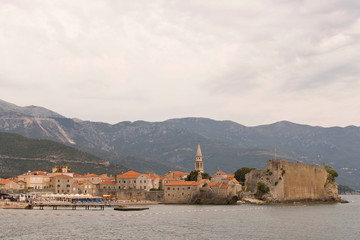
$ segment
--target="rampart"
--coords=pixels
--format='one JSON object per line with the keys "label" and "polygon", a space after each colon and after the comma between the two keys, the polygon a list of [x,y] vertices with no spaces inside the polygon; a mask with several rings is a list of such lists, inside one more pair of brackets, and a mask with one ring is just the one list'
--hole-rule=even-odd
{"label": "rampart", "polygon": [[261,182],[270,188],[270,193],[275,201],[285,202],[288,201],[303,201],[307,200],[314,201],[328,201],[340,199],[337,193],[337,187],[336,183],[328,180],[328,174],[324,167],[320,166],[282,160],[268,160],[266,169],[260,170],[255,170],[246,175],[246,184],[249,190],[255,189],[258,182]]}

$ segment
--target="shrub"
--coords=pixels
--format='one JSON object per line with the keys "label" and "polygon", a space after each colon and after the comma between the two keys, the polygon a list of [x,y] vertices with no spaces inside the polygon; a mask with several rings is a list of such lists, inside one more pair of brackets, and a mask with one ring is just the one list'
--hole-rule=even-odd
{"label": "shrub", "polygon": [[257,190],[256,194],[255,194],[257,198],[260,198],[265,194],[269,193],[270,191],[269,187],[264,184],[265,183],[259,182],[257,184]]}
{"label": "shrub", "polygon": [[237,170],[234,174],[236,176],[234,176],[237,181],[241,184],[244,185],[245,179],[245,175],[255,169],[256,168],[252,168],[242,167],[242,168]]}
{"label": "shrub", "polygon": [[325,165],[324,167],[328,174],[328,180],[330,181],[334,181],[337,176],[338,178],[338,174],[331,166]]}

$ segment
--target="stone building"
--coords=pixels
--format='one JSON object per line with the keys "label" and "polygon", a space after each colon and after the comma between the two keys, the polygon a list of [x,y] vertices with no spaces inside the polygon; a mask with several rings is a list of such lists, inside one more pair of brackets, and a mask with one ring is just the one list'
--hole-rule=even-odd
{"label": "stone building", "polygon": [[117,191],[121,191],[122,190],[118,190],[117,187],[116,183],[117,182],[109,180],[111,181],[104,181],[99,183],[98,186],[100,195],[116,195]]}
{"label": "stone building", "polygon": [[73,182],[72,193],[75,194],[89,194],[95,196],[99,193],[98,192],[97,185],[88,180],[84,180],[82,181],[75,181]]}
{"label": "stone building", "polygon": [[67,175],[56,175],[50,178],[50,188],[52,188],[53,189],[55,193],[68,194],[72,193],[73,189],[73,179],[71,176]]}
{"label": "stone building", "polygon": [[120,175],[116,175],[116,184],[118,189],[136,189],[137,178],[142,174],[134,171],[130,171]]}
{"label": "stone building", "polygon": [[17,193],[24,192],[26,188],[26,184],[24,181],[16,179],[2,179],[4,180],[0,181],[0,189],[2,192],[13,193]]}
{"label": "stone building", "polygon": [[195,196],[205,184],[209,182],[208,178],[198,181],[172,181],[165,184],[164,189],[164,196],[165,202],[170,203],[191,203],[193,200],[193,196]]}
{"label": "stone building", "polygon": [[34,171],[30,172],[31,171],[28,172],[18,176],[18,179],[24,181],[26,184],[26,189],[29,190],[45,190],[49,189],[50,185],[50,177],[48,174],[48,173],[41,171]]}

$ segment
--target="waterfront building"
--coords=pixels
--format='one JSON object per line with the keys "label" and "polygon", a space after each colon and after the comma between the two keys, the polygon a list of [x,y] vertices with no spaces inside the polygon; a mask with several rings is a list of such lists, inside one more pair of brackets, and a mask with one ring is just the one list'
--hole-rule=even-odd
{"label": "waterfront building", "polygon": [[84,175],[84,177],[85,179],[90,181],[94,184],[97,184],[101,182],[101,177],[99,175],[93,174],[86,174],[88,175]]}
{"label": "waterfront building", "polygon": [[97,189],[97,185],[92,183],[92,182],[88,180],[85,180],[81,181],[75,181],[73,182],[72,193],[75,194],[89,194],[93,196],[96,196],[98,192]]}
{"label": "waterfront building", "polygon": [[73,188],[73,177],[72,177],[68,175],[56,175],[50,178],[50,188],[52,188],[53,189],[55,193],[69,194],[72,192]]}
{"label": "waterfront building", "polygon": [[116,184],[118,189],[136,189],[136,184],[138,176],[139,176],[142,174],[134,171],[130,171],[120,175],[116,175]]}
{"label": "waterfront building", "polygon": [[110,181],[106,181],[100,182],[97,186],[99,187],[99,191],[101,194],[102,195],[116,195],[117,189],[116,182],[114,181],[108,180]]}
{"label": "waterfront building", "polygon": [[193,197],[199,193],[201,188],[210,181],[207,179],[203,179],[199,181],[172,181],[165,184],[164,189],[164,196],[165,202],[172,203],[190,203],[193,199]]}
{"label": "waterfront building", "polygon": [[1,184],[2,186],[1,188],[3,192],[11,193],[18,192],[24,192],[26,187],[26,183],[24,181],[16,179],[4,179]]}
{"label": "waterfront building", "polygon": [[48,174],[48,173],[41,171],[30,171],[28,172],[18,176],[18,179],[24,181],[26,184],[26,189],[29,190],[45,190],[49,189],[50,185],[50,177]]}

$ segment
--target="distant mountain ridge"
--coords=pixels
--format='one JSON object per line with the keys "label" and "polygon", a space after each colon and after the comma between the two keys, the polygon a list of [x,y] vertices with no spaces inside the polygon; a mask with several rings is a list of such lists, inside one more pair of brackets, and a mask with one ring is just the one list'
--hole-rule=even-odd
{"label": "distant mountain ridge", "polygon": [[77,170],[77,172],[84,174],[89,172],[118,174],[127,170],[128,169],[120,165],[111,164],[106,160],[100,158],[82,151],[65,145],[60,143],[49,140],[30,139],[17,134],[0,132],[0,177],[12,177],[28,171],[29,170],[39,170],[50,171],[53,166],[58,165],[69,165],[73,170]]}
{"label": "distant mountain ridge", "polygon": [[11,103],[6,102],[0,99],[0,114],[9,113],[13,112],[14,113],[18,113],[34,117],[38,117],[42,118],[46,117],[53,118],[64,118],[63,116],[59,114],[47,109],[42,107],[33,106],[20,107]]}
{"label": "distant mountain ridge", "polygon": [[324,128],[297,124],[286,121],[253,127],[247,127],[231,121],[219,121],[203,118],[190,118],[172,119],[162,122],[152,122],[140,121],[132,122],[126,121],[113,124],[85,121],[80,121],[62,117],[38,117],[20,112],[8,112],[0,111],[0,131],[17,133],[32,138],[49,139],[70,145],[138,171],[164,173],[170,170],[179,170],[186,171],[194,169],[195,148],[199,142],[203,151],[205,171],[212,173],[219,167],[224,171],[231,173],[243,166],[264,168],[267,159],[274,158],[274,148],[277,148],[277,158],[280,158],[308,163],[320,164],[324,163],[332,165],[340,173],[339,182],[360,190],[360,175],[359,171],[360,153],[360,128],[356,126]]}

